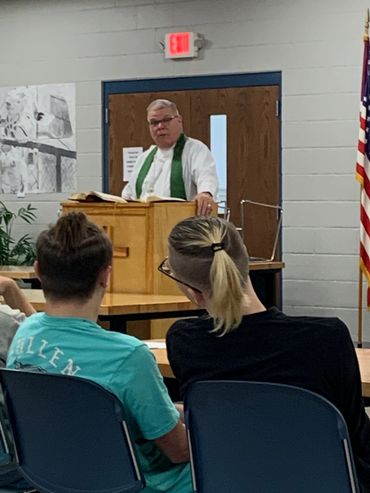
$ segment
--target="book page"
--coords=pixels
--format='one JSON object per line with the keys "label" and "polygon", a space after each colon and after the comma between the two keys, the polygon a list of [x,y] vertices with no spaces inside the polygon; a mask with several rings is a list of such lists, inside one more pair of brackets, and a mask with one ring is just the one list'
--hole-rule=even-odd
{"label": "book page", "polygon": [[166,197],[154,195],[149,195],[142,200],[145,202],[156,202],[167,201],[172,202],[176,201],[183,202],[186,200],[180,198],[174,197]]}
{"label": "book page", "polygon": [[68,199],[69,200],[74,200],[79,201],[86,200],[86,193],[84,192],[77,192],[79,193],[74,193],[69,196]]}
{"label": "book page", "polygon": [[121,197],[119,196],[114,195],[101,192],[90,192],[90,194],[94,193],[93,194],[98,197],[104,201],[110,201],[114,202],[127,203],[127,201]]}
{"label": "book page", "polygon": [[101,192],[93,191],[87,192],[80,192],[72,194],[69,197],[70,200],[93,202],[105,201],[112,202],[127,203],[127,201],[121,197],[114,195]]}
{"label": "book page", "polygon": [[150,349],[166,349],[166,343],[165,341],[151,340],[145,340],[141,341],[144,342],[149,348]]}

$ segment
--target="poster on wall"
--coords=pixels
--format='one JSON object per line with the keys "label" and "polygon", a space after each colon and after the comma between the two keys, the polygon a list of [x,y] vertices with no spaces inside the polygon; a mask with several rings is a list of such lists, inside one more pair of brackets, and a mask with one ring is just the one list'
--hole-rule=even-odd
{"label": "poster on wall", "polygon": [[77,190],[76,161],[75,84],[55,84],[0,88],[0,193],[9,193],[23,196],[28,193],[44,193],[67,192]]}
{"label": "poster on wall", "polygon": [[136,162],[139,156],[139,155],[143,153],[143,147],[122,147],[123,157],[123,181],[129,181]]}

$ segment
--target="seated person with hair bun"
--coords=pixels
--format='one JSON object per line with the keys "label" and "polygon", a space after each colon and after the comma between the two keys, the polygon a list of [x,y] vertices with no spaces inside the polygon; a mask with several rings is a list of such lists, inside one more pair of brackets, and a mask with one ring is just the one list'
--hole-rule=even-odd
{"label": "seated person with hair bun", "polygon": [[287,384],[310,390],[326,398],[339,409],[347,423],[359,480],[363,492],[370,492],[370,422],[363,405],[358,362],[350,334],[345,324],[337,318],[298,316],[289,316],[274,308],[266,309],[256,295],[248,273],[248,254],[239,234],[232,224],[216,217],[196,217],[182,220],[171,231],[168,242],[169,256],[159,269],[178,282],[180,288],[189,299],[208,311],[209,317],[189,318],[175,322],[167,333],[167,348],[169,361],[183,393],[194,381],[218,379],[246,380]]}
{"label": "seated person with hair bun", "polygon": [[53,227],[41,233],[37,240],[35,270],[41,282],[45,297],[45,313],[36,313],[27,318],[20,326],[9,349],[7,366],[11,368],[36,367],[46,372],[74,375],[92,380],[116,395],[122,402],[128,417],[127,421],[146,483],[143,493],[188,493],[192,491],[187,440],[184,426],[174,405],[171,401],[155,360],[146,344],[132,336],[102,329],[96,322],[100,305],[106,289],[111,271],[112,245],[105,233],[81,212],[72,212],[61,217]]}

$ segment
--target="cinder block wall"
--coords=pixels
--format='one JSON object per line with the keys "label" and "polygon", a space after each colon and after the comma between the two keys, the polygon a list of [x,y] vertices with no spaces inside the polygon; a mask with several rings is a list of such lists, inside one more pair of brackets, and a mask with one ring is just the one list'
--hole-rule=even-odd
{"label": "cinder block wall", "polygon": [[[286,312],[342,316],[356,337],[358,258],[359,188],[354,178],[354,164],[356,153],[364,17],[368,3],[363,0],[265,0],[115,0],[0,0],[0,86],[76,82],[77,100],[78,185],[80,189],[101,189],[102,175],[101,132],[101,80],[282,70],[282,150],[284,229],[284,304]],[[201,32],[208,41],[199,60],[175,62],[165,60],[158,45],[166,32],[179,29]],[[26,196],[38,209],[38,221],[31,231],[34,236],[49,223],[55,221],[60,201],[66,197],[62,194]],[[13,206],[22,202],[14,197],[5,195],[6,202]],[[370,340],[370,328],[365,333],[365,339]],[[369,319],[365,313],[365,326]]]}

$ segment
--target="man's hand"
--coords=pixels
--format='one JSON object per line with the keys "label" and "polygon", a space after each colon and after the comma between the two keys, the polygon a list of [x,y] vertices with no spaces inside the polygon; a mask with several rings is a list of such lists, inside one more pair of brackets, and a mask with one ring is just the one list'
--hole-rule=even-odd
{"label": "man's hand", "polygon": [[212,212],[215,203],[210,193],[206,192],[201,192],[196,195],[194,199],[197,203],[197,215],[202,216],[200,215],[206,216],[210,215]]}

